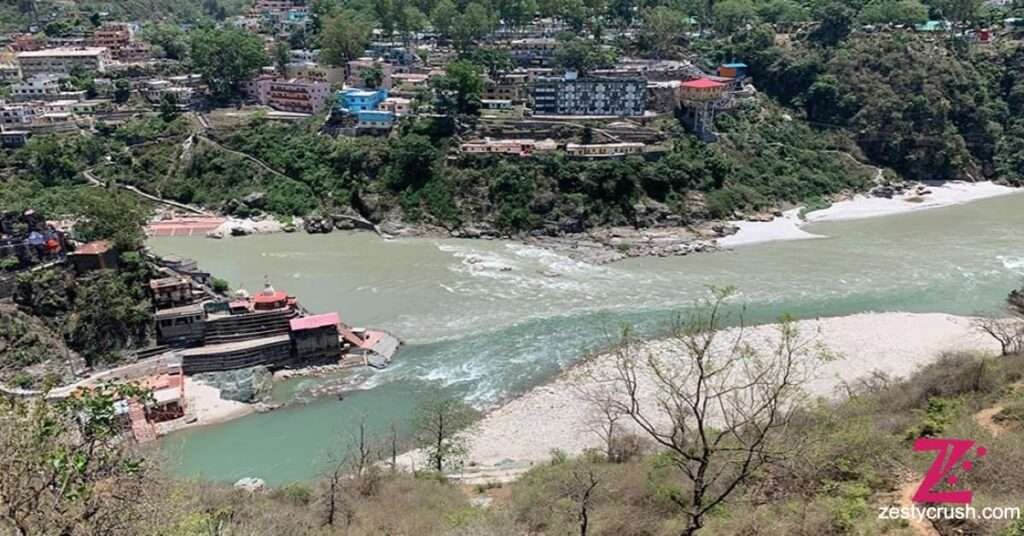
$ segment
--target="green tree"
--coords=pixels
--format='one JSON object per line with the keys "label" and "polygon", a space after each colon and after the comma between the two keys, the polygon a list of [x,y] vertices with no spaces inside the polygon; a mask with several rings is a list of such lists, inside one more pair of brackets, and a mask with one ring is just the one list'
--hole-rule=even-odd
{"label": "green tree", "polygon": [[188,37],[181,29],[178,25],[166,23],[149,23],[144,26],[141,35],[144,40],[160,48],[160,49],[167,58],[177,60],[183,60],[187,56],[189,49]]}
{"label": "green tree", "polygon": [[274,44],[273,55],[274,63],[280,76],[287,77],[288,75],[287,67],[291,60],[290,48],[287,42],[283,41],[279,41]]}
{"label": "green tree", "polygon": [[538,8],[536,0],[497,0],[496,5],[498,17],[508,25],[512,27],[518,27],[532,20]]}
{"label": "green tree", "polygon": [[648,50],[660,57],[668,56],[671,52],[675,45],[687,28],[686,16],[683,12],[664,6],[658,6],[644,11],[642,15],[643,21],[643,32],[642,39]]}
{"label": "green tree", "polygon": [[391,164],[387,172],[389,185],[396,191],[401,191],[410,187],[415,190],[423,187],[433,176],[434,163],[437,157],[437,150],[429,138],[418,134],[408,134],[392,140],[390,147]]}
{"label": "green tree", "polygon": [[573,38],[560,43],[555,51],[554,59],[556,64],[564,69],[577,71],[582,74],[592,70],[610,68],[614,66],[616,58],[613,52],[588,39]]}
{"label": "green tree", "polygon": [[847,6],[840,2],[832,2],[824,8],[819,26],[810,34],[810,39],[826,47],[833,47],[845,39],[849,34],[851,30],[853,12]]}
{"label": "green tree", "polygon": [[512,70],[515,66],[510,54],[506,51],[492,48],[474,48],[462,54],[461,59],[480,66],[490,77],[496,77],[503,72]]}
{"label": "green tree", "polygon": [[369,41],[371,26],[363,16],[354,11],[345,9],[326,19],[323,23],[323,30],[320,37],[321,45],[321,60],[330,65],[345,65],[350,61],[362,55]]}
{"label": "green tree", "polygon": [[145,345],[152,321],[151,306],[148,300],[139,299],[117,272],[104,270],[91,274],[80,282],[76,290],[74,308],[63,327],[70,346],[81,353],[90,365],[116,361],[115,352],[131,347],[140,347]]}
{"label": "green tree", "polygon": [[397,28],[404,35],[407,42],[412,39],[415,34],[424,30],[428,23],[428,19],[426,15],[415,6],[406,6],[398,13]]}
{"label": "green tree", "polygon": [[758,19],[758,15],[752,0],[723,0],[715,3],[713,12],[715,28],[718,31],[724,33],[732,33],[747,25],[756,23]]}
{"label": "green tree", "polygon": [[767,22],[778,24],[782,24],[807,21],[809,17],[807,10],[800,4],[793,0],[770,0],[757,6],[757,13],[760,18]]}
{"label": "green tree", "polygon": [[928,3],[941,17],[956,22],[960,22],[969,21],[976,17],[982,5],[982,0],[930,0]]}
{"label": "green tree", "polygon": [[444,75],[434,78],[431,82],[437,97],[437,106],[440,111],[451,114],[478,114],[480,106],[480,99],[483,89],[483,81],[477,66],[465,61],[457,61],[449,64]]}
{"label": "green tree", "polygon": [[496,22],[490,11],[483,5],[477,2],[473,2],[468,5],[463,13],[454,19],[451,31],[455,47],[459,50],[465,50],[493,31]]}
{"label": "green tree", "polygon": [[82,220],[75,227],[76,237],[83,241],[111,240],[119,251],[132,251],[140,248],[145,238],[144,227],[149,218],[149,210],[141,205],[133,195],[124,192],[112,191],[105,192],[92,189],[82,195],[79,211]]}
{"label": "green tree", "polygon": [[43,398],[0,400],[0,506],[0,527],[12,534],[104,534],[114,536],[137,535],[156,512],[156,490],[147,464],[132,453],[133,443],[124,439],[125,429],[115,409],[115,401],[132,398],[145,402],[152,398],[148,393],[133,387],[101,385],[54,403]]}
{"label": "green tree", "polygon": [[471,423],[475,413],[462,401],[437,393],[417,407],[413,422],[414,434],[417,445],[424,449],[432,469],[440,474],[446,469],[460,466],[467,452],[466,439],[461,433]]}
{"label": "green tree", "polygon": [[362,79],[364,86],[369,89],[377,89],[383,84],[383,72],[380,66],[375,64],[362,71]]}
{"label": "green tree", "polygon": [[443,36],[450,37],[456,19],[460,15],[452,0],[439,0],[430,13],[430,21],[435,31]]}
{"label": "green tree", "polygon": [[115,102],[120,103],[124,103],[129,100],[131,92],[131,84],[127,79],[119,78],[114,83],[114,88],[113,97]]}
{"label": "green tree", "polygon": [[243,30],[232,28],[222,29],[200,29],[192,32],[190,53],[193,66],[202,76],[214,97],[220,99],[229,99],[234,93],[238,83],[253,76],[259,68],[267,64],[267,60],[262,41],[259,37]]}
{"label": "green tree", "polygon": [[918,0],[899,0],[893,1],[877,0],[866,5],[858,15],[858,20],[865,24],[893,24],[914,25],[922,23],[928,20],[928,8]]}
{"label": "green tree", "polygon": [[168,123],[171,122],[179,116],[180,112],[177,99],[175,95],[171,93],[164,93],[161,97],[159,108],[160,116],[163,121]]}

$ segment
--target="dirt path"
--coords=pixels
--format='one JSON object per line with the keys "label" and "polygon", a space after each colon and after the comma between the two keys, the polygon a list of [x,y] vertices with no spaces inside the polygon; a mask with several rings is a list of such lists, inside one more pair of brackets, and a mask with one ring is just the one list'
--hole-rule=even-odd
{"label": "dirt path", "polygon": [[1004,408],[1000,404],[989,408],[984,409],[976,413],[973,417],[976,423],[994,436],[997,437],[1006,430],[1005,428],[994,420],[995,415],[999,414]]}
{"label": "dirt path", "polygon": [[[920,483],[917,481],[908,481],[900,487],[898,499],[900,508],[912,508],[915,504],[912,498],[916,491]],[[912,517],[908,522],[909,526],[914,533],[919,536],[942,536],[933,526],[930,521],[924,520],[919,520]]]}

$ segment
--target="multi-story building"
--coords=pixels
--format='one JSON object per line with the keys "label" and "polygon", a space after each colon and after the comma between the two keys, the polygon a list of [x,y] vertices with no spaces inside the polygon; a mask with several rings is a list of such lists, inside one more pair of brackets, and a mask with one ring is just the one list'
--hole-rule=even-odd
{"label": "multi-story building", "polygon": [[150,103],[157,104],[161,103],[165,95],[172,95],[179,110],[186,110],[190,108],[194,98],[195,92],[194,88],[187,86],[174,84],[167,80],[152,80],[145,82],[140,90],[143,95]]}
{"label": "multi-story building", "polygon": [[0,147],[7,148],[16,148],[24,146],[27,142],[30,133],[26,130],[9,130],[4,127],[0,126]]}
{"label": "multi-story building", "polygon": [[406,115],[412,111],[411,100],[406,98],[396,97],[388,97],[378,105],[378,109],[384,111],[389,111],[398,116]]}
{"label": "multi-story building", "polygon": [[322,81],[296,78],[292,79],[282,79],[265,76],[254,78],[242,88],[253,98],[262,104],[271,106],[277,110],[308,114],[315,114],[327,110],[330,93],[330,84]]}
{"label": "multi-story building", "polygon": [[534,115],[609,116],[640,116],[644,114],[646,102],[646,81],[642,78],[579,78],[573,73],[569,73],[562,77],[543,77],[536,80],[533,87]]}
{"label": "multi-story building", "polygon": [[494,100],[508,100],[514,103],[521,103],[525,101],[528,94],[528,75],[523,73],[501,75],[495,79],[488,78],[485,82],[485,85],[482,98]]}
{"label": "multi-story building", "polygon": [[20,52],[38,50],[44,48],[46,44],[46,39],[44,35],[26,33],[14,36],[12,41],[9,46],[14,52]]}
{"label": "multi-story building", "polygon": [[126,23],[114,22],[109,22],[104,24],[94,32],[92,39],[93,46],[107,48],[114,52],[129,45],[132,41],[132,31],[130,25]]}
{"label": "multi-story building", "polygon": [[59,98],[61,91],[60,78],[55,75],[40,75],[31,77],[24,81],[11,86],[11,96],[16,101],[39,100],[51,100]]}
{"label": "multi-story building", "polygon": [[380,105],[388,98],[388,92],[382,89],[378,90],[366,90],[353,88],[337,91],[336,103],[338,108],[343,109],[351,113],[377,110]]}
{"label": "multi-story building", "polygon": [[26,127],[32,124],[34,113],[32,106],[24,105],[6,105],[0,105],[0,126],[6,129],[16,129]]}
{"label": "multi-story building", "polygon": [[57,73],[67,74],[77,70],[104,72],[110,59],[109,49],[101,47],[84,47],[80,48],[58,48],[21,52],[15,55],[23,76],[30,76],[38,74]]}
{"label": "multi-story building", "polygon": [[21,78],[20,70],[17,65],[9,63],[2,63],[0,66],[0,82],[5,82],[17,80]]}
{"label": "multi-story building", "polygon": [[553,38],[526,38],[510,41],[506,47],[513,61],[522,66],[542,66],[549,65],[553,60],[555,51],[558,46],[557,40]]}

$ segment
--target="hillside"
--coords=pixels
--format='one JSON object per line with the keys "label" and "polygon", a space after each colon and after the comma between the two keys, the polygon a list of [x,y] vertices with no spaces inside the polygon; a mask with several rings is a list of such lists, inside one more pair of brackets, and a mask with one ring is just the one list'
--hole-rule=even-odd
{"label": "hillside", "polygon": [[14,0],[3,0],[0,4],[0,32],[20,31],[32,24],[44,25],[48,22],[58,20],[63,22],[88,21],[93,14],[106,14],[105,18],[112,20],[185,22],[193,23],[208,19],[220,19],[240,13],[250,2],[243,0],[124,0],[112,1],[90,0],[40,0],[36,1]]}

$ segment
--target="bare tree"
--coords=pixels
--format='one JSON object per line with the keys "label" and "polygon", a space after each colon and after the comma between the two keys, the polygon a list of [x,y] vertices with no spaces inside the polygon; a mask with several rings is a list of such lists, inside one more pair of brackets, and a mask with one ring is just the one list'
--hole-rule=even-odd
{"label": "bare tree", "polygon": [[589,513],[593,495],[600,482],[592,466],[588,464],[584,467],[576,468],[572,471],[573,484],[567,495],[575,504],[577,508],[577,517],[580,536],[587,536],[589,529]]}
{"label": "bare tree", "polygon": [[622,412],[621,407],[613,392],[608,384],[586,382],[578,388],[583,398],[590,406],[585,425],[600,438],[605,448],[605,457],[610,462],[618,461],[615,450],[616,440],[620,432],[619,422],[627,416]]}
{"label": "bare tree", "polygon": [[431,467],[437,472],[441,472],[447,467],[460,464],[467,451],[466,439],[461,432],[472,422],[475,412],[462,401],[435,392],[427,401],[418,407],[414,420],[415,439],[418,445],[425,450]]}
{"label": "bare tree", "polygon": [[1001,345],[1001,355],[1005,356],[1018,353],[1024,351],[1024,320],[1012,317],[1008,318],[985,317],[977,320],[976,325],[979,330],[995,339]]}
{"label": "bare tree", "polygon": [[620,411],[629,417],[637,427],[663,449],[684,480],[683,490],[669,497],[687,517],[683,536],[695,535],[703,526],[707,514],[739,489],[766,464],[781,461],[792,446],[777,443],[803,398],[801,386],[810,379],[813,363],[826,357],[822,349],[800,338],[793,321],[782,320],[777,338],[765,352],[745,343],[745,331],[742,326],[722,331],[730,316],[724,310],[732,290],[716,290],[711,298],[701,301],[695,311],[676,325],[670,338],[674,347],[671,352],[644,352],[627,334],[616,353],[615,380],[619,388],[617,402]]}

